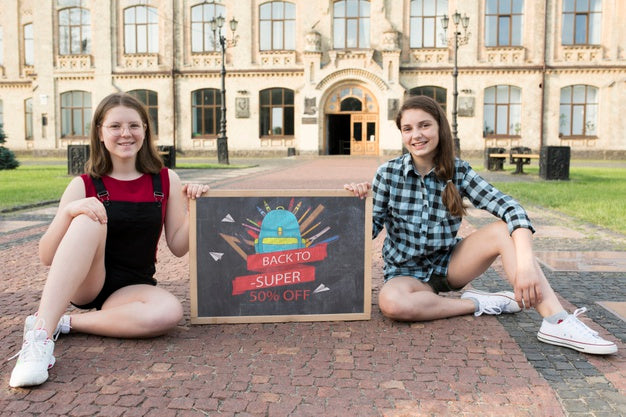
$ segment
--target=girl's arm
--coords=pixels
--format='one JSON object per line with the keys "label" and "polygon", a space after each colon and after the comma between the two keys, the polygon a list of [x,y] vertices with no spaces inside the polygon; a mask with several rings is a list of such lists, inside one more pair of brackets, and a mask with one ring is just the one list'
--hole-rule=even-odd
{"label": "girl's arm", "polygon": [[540,274],[539,267],[535,260],[532,247],[532,233],[529,229],[523,228],[517,228],[511,235],[514,242],[516,257],[516,267],[514,285],[515,299],[527,308],[534,307],[542,301],[542,294],[540,286]]}
{"label": "girl's arm", "polygon": [[63,194],[56,215],[41,239],[39,245],[39,255],[40,259],[44,265],[50,265],[61,241],[67,231],[72,220],[79,215],[84,214],[94,221],[104,224],[107,222],[107,216],[105,208],[99,200],[93,197],[85,198],[85,187],[81,177],[76,177],[69,184]]}
{"label": "girl's arm", "polygon": [[174,255],[178,257],[184,256],[189,251],[189,200],[197,198],[210,189],[207,185],[197,184],[188,184],[182,185],[179,177],[174,171],[168,170],[170,182],[170,190],[165,219],[165,235],[168,246]]}

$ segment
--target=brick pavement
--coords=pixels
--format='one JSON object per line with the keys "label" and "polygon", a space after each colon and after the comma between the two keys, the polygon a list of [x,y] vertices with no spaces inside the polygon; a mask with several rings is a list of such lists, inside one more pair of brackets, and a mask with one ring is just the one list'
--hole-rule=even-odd
{"label": "brick pavement", "polygon": [[[560,214],[529,207],[533,222],[549,231],[536,237],[536,246],[545,271],[564,304],[570,309],[586,305],[588,322],[604,336],[619,343],[619,354],[608,357],[595,357],[537,342],[536,334],[541,320],[534,311],[502,316],[461,317],[424,323],[396,323],[383,317],[375,305],[382,281],[381,236],[373,242],[373,313],[370,321],[217,325],[190,325],[188,257],[174,258],[161,241],[156,277],[161,285],[182,299],[186,314],[177,328],[167,336],[143,340],[124,340],[76,334],[59,337],[55,351],[57,362],[47,383],[35,389],[10,389],[7,384],[14,361],[0,364],[0,416],[64,415],[73,416],[371,416],[403,417],[452,415],[471,416],[626,416],[625,328],[623,319],[600,306],[597,302],[626,302],[626,278],[622,262],[626,237],[575,222]],[[19,350],[24,316],[35,311],[47,270],[36,261],[37,243],[54,211],[43,209],[0,217],[0,321],[1,335],[0,357],[8,358]],[[370,179],[383,158],[336,158],[289,158],[259,161],[256,168],[218,173],[186,170],[179,172],[185,180],[200,179],[215,188],[232,189],[285,188],[340,188],[344,182]],[[541,254],[557,250],[579,255],[593,252],[593,262],[582,262],[567,270]],[[506,289],[498,262],[473,284],[479,289]],[[461,229],[464,235],[492,219],[472,209]],[[598,271],[598,265],[617,266],[617,270]]]}

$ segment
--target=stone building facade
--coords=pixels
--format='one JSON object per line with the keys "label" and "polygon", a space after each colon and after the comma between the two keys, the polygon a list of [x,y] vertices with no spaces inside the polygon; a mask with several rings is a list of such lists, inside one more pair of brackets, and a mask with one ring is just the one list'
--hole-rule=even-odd
{"label": "stone building facade", "polygon": [[[402,145],[394,120],[395,113],[406,94],[428,94],[441,103],[453,121],[455,57],[458,70],[458,132],[462,155],[481,154],[487,146],[526,146],[536,151],[544,145],[568,145],[575,156],[622,157],[626,154],[626,119],[620,112],[626,109],[626,26],[626,2],[611,0],[331,0],[289,1],[255,0],[49,0],[3,0],[0,10],[0,117],[11,149],[61,153],[71,144],[87,143],[90,114],[104,96],[116,91],[130,91],[146,103],[158,129],[158,145],[174,145],[180,152],[216,153],[221,118],[222,52],[210,22],[221,15],[224,19],[221,33],[225,39],[225,94],[228,148],[231,155],[335,154],[370,155],[397,154]],[[443,15],[450,17],[446,31],[441,22]],[[238,23],[233,33],[229,25],[233,17]],[[461,18],[455,27],[454,12],[458,11]],[[458,49],[454,45],[454,32],[458,32]]]}

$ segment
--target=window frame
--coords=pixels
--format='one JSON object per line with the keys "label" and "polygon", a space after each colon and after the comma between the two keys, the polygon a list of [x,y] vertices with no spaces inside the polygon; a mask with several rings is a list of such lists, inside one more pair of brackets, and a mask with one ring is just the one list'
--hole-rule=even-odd
{"label": "window frame", "polygon": [[[91,92],[80,90],[71,90],[60,94],[60,109],[61,121],[60,125],[61,131],[61,138],[88,138],[92,114],[92,96]],[[77,134],[74,130],[75,123],[74,118],[76,111],[80,111],[82,119],[81,127],[82,131]],[[70,123],[69,130],[72,134],[66,134],[65,117],[66,111],[69,111],[70,119]],[[73,99],[75,93],[81,93],[82,106],[74,105]],[[71,99],[72,103],[68,106],[64,106],[64,97],[68,95]],[[89,102],[87,107],[84,102]]]}
{"label": "window frame", "polygon": [[[124,9],[122,14],[123,18],[123,32],[124,54],[130,55],[137,54],[153,54],[159,52],[159,26],[158,11],[155,7],[144,5],[134,5]],[[145,9],[146,22],[141,22],[137,23],[137,11],[141,9]],[[130,40],[128,39],[129,29],[132,29],[133,35],[133,50],[130,50]],[[128,22],[127,19],[130,18],[126,15],[131,11],[134,11],[133,22]],[[139,47],[140,38],[145,38],[145,50]],[[140,36],[140,31],[145,25],[145,36]],[[151,16],[155,17],[156,21],[150,21]]]}
{"label": "window frame", "polygon": [[[211,88],[202,88],[191,91],[191,132],[192,138],[215,138],[219,135],[221,120],[221,92],[219,89]],[[206,111],[213,111],[213,122],[214,132],[207,131],[205,124],[206,119],[205,114]],[[201,108],[202,116],[200,119],[201,127],[200,131],[196,131],[194,124],[196,117],[196,111]],[[213,93],[213,104],[204,104],[204,92],[209,92]],[[194,94],[200,94],[200,104],[194,104]]]}
{"label": "window frame", "polygon": [[[409,49],[443,48],[447,47],[446,31],[441,24],[441,17],[448,14],[448,0],[433,0],[435,10],[433,15],[426,15],[424,11],[426,6],[426,2],[422,0],[411,0],[409,7]],[[425,35],[425,19],[432,20],[434,33],[433,35],[434,43],[432,46],[424,45]],[[416,44],[418,40],[414,36],[417,25],[421,33],[420,41],[421,45]],[[415,10],[420,3],[422,7],[421,14],[414,14],[414,7]]]}
{"label": "window frame", "polygon": [[[442,108],[447,113],[447,89],[437,86],[427,85],[413,87],[409,91],[409,95],[423,95],[431,98],[437,102]],[[442,94],[445,100],[444,103],[437,98]],[[426,91],[430,94],[425,94]]]}
{"label": "window frame", "polygon": [[[219,52],[220,50],[219,42],[216,42],[214,33],[210,24],[211,19],[220,16],[226,17],[226,8],[224,5],[216,3],[200,3],[190,8],[190,45],[192,54],[197,54]],[[202,46],[200,49],[196,49],[197,38],[193,35],[195,30],[201,30],[201,36]],[[194,20],[194,9],[196,10],[201,9],[202,16],[201,20]],[[205,11],[212,9],[212,14]]]}
{"label": "window frame", "polygon": [[[524,0],[485,0],[485,32],[484,39],[486,47],[517,47],[522,46]],[[500,31],[503,18],[509,20],[507,39],[502,41]],[[495,18],[495,44],[491,44],[489,36],[490,32],[490,25],[489,20],[490,16]],[[495,13],[490,13],[489,3],[495,3]],[[515,37],[519,37],[517,43],[513,42]],[[516,11],[515,3],[519,4],[518,11]],[[515,19],[519,20],[518,27],[516,27]],[[504,8],[506,3],[508,3],[508,9]]]}
{"label": "window frame", "polygon": [[[278,0],[263,3],[259,5],[259,51],[263,52],[270,51],[292,51],[296,49],[296,7],[296,3]],[[274,17],[275,11],[275,5],[281,8],[280,13],[283,17]],[[269,8],[270,18],[264,18],[264,8]],[[269,22],[270,27],[270,31],[263,30],[264,22]],[[265,36],[269,36],[269,46],[265,49],[264,45]],[[293,14],[292,18],[287,17],[288,7],[292,8]],[[287,33],[286,27],[289,23],[292,27],[292,31],[291,35]],[[277,35],[277,27],[280,27],[280,36]],[[277,40],[278,36],[281,39]]]}
{"label": "window frame", "polygon": [[[371,2],[368,0],[338,0],[333,3],[333,24],[332,28],[333,34],[333,49],[340,50],[352,50],[367,49],[371,48]],[[358,11],[356,16],[348,16],[349,13],[347,9],[348,4],[356,2]],[[356,38],[356,44],[353,46],[349,44],[349,40],[351,31],[351,26],[354,26]],[[343,6],[343,16],[337,16],[338,8]],[[367,16],[362,16],[363,10],[362,6],[367,5]],[[339,32],[340,27],[343,37],[340,39],[338,38]]]}
{"label": "window frame", "polygon": [[[578,1],[574,0],[563,0],[561,6],[562,6],[561,35],[561,44],[565,46],[576,46],[601,45],[601,36],[602,4],[602,0],[588,0],[587,7],[583,10],[578,10]],[[578,33],[577,29],[579,24],[578,17],[585,17],[584,37],[584,41],[577,41]],[[566,36],[565,32],[568,28],[571,29],[571,38],[566,43]],[[573,15],[570,22],[567,21],[569,15]],[[595,4],[599,10],[592,10]],[[597,37],[597,39],[589,39],[592,37]]]}
{"label": "window frame", "polygon": [[[598,97],[600,92],[599,88],[591,85],[583,84],[574,84],[560,88],[559,111],[559,137],[562,139],[582,139],[597,138],[599,102]],[[569,120],[569,135],[563,132],[561,126],[563,123],[563,107],[569,107],[569,119],[565,118],[565,120]],[[576,88],[584,87],[584,101],[575,101]],[[583,131],[579,134],[572,133],[575,131],[576,117],[580,110],[581,118],[580,125]],[[563,103],[563,94],[569,89],[570,91],[570,100]],[[594,101],[589,99],[590,91],[593,91]],[[589,114],[592,114],[593,121],[588,120]],[[587,132],[593,128],[593,134]],[[593,123],[591,129],[587,124]],[[593,113],[591,110],[593,107]]]}
{"label": "window frame", "polygon": [[31,97],[24,100],[24,104],[25,126],[25,140],[33,140],[34,136],[33,131],[34,124],[33,126],[33,101],[32,97]]}
{"label": "window frame", "polygon": [[[153,90],[145,89],[135,89],[126,92],[139,100],[145,107],[151,122],[152,132],[155,136],[158,136],[158,92]],[[154,97],[154,103],[150,101]]]}
{"label": "window frame", "polygon": [[[262,138],[274,138],[295,137],[295,91],[287,88],[279,87],[273,87],[259,91],[259,136]],[[279,127],[275,122],[274,117],[276,109],[282,109],[281,113],[282,119]],[[280,90],[281,97],[280,103],[274,102],[275,93]],[[270,100],[266,103],[263,97],[265,92]],[[291,103],[285,102],[289,93],[291,96]],[[280,128],[280,132],[276,133],[273,131],[277,128]],[[290,126],[287,124],[288,118],[291,118],[290,122]],[[269,127],[267,134],[265,131],[265,126]],[[289,133],[288,128],[292,128]]]}
{"label": "window frame", "polygon": [[[486,87],[484,91],[483,108],[483,136],[486,138],[521,138],[522,123],[521,118],[522,88],[513,85],[502,84]],[[494,106],[493,117],[493,132],[488,132],[486,128],[487,106]],[[499,120],[500,111],[506,109],[506,133],[499,133]],[[498,100],[499,94],[498,88],[507,87],[507,100],[502,102]],[[488,90],[494,89],[493,95],[494,99],[493,103],[487,102]],[[512,102],[511,97],[514,90],[519,95],[519,102]],[[519,120],[512,120],[512,115],[518,114]],[[513,134],[511,130],[517,131]]]}
{"label": "window frame", "polygon": [[[33,23],[27,23],[22,26],[23,36],[24,49],[23,54],[23,60],[24,66],[30,67],[34,65],[34,34]],[[27,38],[27,28],[30,36],[31,37]]]}
{"label": "window frame", "polygon": [[[91,53],[91,19],[90,10],[86,8],[77,6],[72,6],[59,9],[57,14],[58,24],[58,54],[63,56],[72,55],[85,55]],[[78,28],[79,36],[79,51],[75,53],[73,46],[72,28]],[[80,14],[80,24],[72,24],[72,10],[78,10]],[[65,12],[69,13],[67,18],[69,22],[67,25],[62,23],[61,14]],[[67,47],[67,53],[62,50],[64,36],[68,38],[66,43]],[[61,33],[66,26],[67,28],[67,34],[65,35]],[[84,21],[85,16],[87,16],[87,22]],[[86,46],[82,46],[86,40]]]}

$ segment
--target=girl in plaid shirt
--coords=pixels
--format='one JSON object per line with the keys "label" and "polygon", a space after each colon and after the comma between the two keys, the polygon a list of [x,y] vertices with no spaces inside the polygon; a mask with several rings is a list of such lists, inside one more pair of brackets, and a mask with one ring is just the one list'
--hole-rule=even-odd
{"label": "girl in plaid shirt", "polygon": [[[500,192],[478,175],[466,162],[456,158],[449,124],[442,108],[432,99],[425,96],[412,96],[405,101],[396,118],[407,153],[382,165],[377,171],[373,183],[346,184],[345,188],[361,198],[373,191],[373,238],[385,227],[387,234],[383,247],[385,282],[379,294],[379,306],[384,316],[401,321],[425,321],[473,313],[477,316],[484,314],[514,313],[533,306],[544,318],[538,336],[541,341],[595,354],[611,354],[617,351],[616,344],[601,338],[576,317],[586,309],[579,309],[573,314],[568,314],[560,303],[533,255],[532,242],[533,227],[525,211],[514,199]],[[460,298],[442,297],[437,293],[460,290],[488,269],[500,255],[505,273],[514,290],[488,293],[468,288]],[[457,235],[465,211],[463,197],[468,198],[475,207],[486,210],[501,219],[475,231],[462,240]]]}

